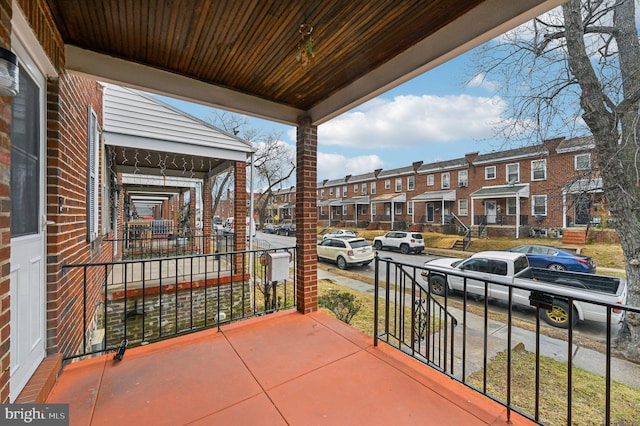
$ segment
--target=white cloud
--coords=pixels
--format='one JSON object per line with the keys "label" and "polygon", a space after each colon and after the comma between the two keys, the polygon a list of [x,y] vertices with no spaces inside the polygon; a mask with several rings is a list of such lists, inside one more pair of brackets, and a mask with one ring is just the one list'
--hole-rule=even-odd
{"label": "white cloud", "polygon": [[339,154],[333,154],[318,152],[318,167],[317,174],[319,180],[326,179],[334,179],[343,177],[348,174],[355,175],[371,172],[379,168],[383,168],[383,162],[381,158],[376,155],[368,155],[353,157],[349,158]]}
{"label": "white cloud", "polygon": [[320,126],[318,130],[318,144],[367,149],[373,149],[423,146],[428,144],[493,137],[492,125],[501,120],[501,115],[507,107],[506,102],[499,97],[477,97],[466,95],[436,96],[421,95],[396,96],[392,101],[380,99],[367,104],[367,109],[346,113]]}
{"label": "white cloud", "polygon": [[469,80],[466,84],[469,87],[483,88],[484,89],[491,93],[495,93],[499,86],[497,82],[488,80],[486,74],[482,73],[478,73]]}

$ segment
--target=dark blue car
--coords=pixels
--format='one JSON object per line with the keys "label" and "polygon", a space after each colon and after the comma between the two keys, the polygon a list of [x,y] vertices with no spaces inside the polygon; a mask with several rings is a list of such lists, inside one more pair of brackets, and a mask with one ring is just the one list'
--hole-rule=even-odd
{"label": "dark blue car", "polygon": [[555,270],[566,270],[575,272],[590,273],[595,273],[596,267],[591,257],[580,255],[557,247],[542,245],[521,245],[512,248],[506,251],[522,253],[525,254],[531,267],[544,268]]}

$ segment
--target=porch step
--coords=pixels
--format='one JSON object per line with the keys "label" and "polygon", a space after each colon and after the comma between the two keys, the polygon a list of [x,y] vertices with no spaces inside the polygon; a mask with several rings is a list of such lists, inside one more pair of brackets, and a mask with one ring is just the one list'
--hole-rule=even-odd
{"label": "porch step", "polygon": [[369,230],[377,230],[378,228],[378,223],[374,222],[370,222],[366,229]]}
{"label": "porch step", "polygon": [[575,230],[563,229],[562,244],[577,245],[582,245],[586,244],[587,238],[586,234],[584,230]]}
{"label": "porch step", "polygon": [[62,354],[58,353],[45,358],[40,364],[24,388],[19,395],[15,402],[17,404],[24,404],[31,403],[40,404],[45,403],[48,396],[57,381],[62,365]]}
{"label": "porch step", "polygon": [[456,240],[453,244],[451,248],[452,249],[462,251],[464,250],[464,244],[463,240]]}

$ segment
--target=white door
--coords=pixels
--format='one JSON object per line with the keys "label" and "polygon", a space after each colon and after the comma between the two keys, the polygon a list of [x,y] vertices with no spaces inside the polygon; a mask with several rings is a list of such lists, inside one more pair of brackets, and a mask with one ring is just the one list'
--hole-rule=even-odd
{"label": "white door", "polygon": [[491,224],[496,223],[496,202],[494,201],[486,201],[485,204],[485,212],[487,220],[488,221],[486,222]]}
{"label": "white door", "polygon": [[45,129],[44,125],[45,81],[25,55],[19,55],[20,67],[20,92],[12,101],[11,141],[11,246],[10,293],[11,297],[10,400],[15,400],[45,355],[45,268],[45,238],[44,193],[45,172],[44,163]]}

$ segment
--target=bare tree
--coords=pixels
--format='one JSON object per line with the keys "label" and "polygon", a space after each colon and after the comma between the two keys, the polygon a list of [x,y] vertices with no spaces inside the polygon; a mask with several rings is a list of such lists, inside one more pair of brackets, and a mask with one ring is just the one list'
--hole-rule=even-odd
{"label": "bare tree", "polygon": [[290,149],[285,144],[280,141],[280,136],[276,133],[270,133],[260,142],[253,144],[256,149],[253,160],[257,184],[261,186],[263,189],[256,202],[257,210],[261,223],[265,223],[267,210],[269,203],[272,198],[274,190],[283,186],[289,181],[295,170],[295,160]]}
{"label": "bare tree", "polygon": [[[254,186],[263,188],[256,202],[257,211],[261,224],[266,221],[267,209],[274,190],[283,186],[290,180],[295,170],[295,161],[292,152],[286,144],[281,141],[281,135],[275,132],[270,132],[265,135],[258,129],[248,127],[248,122],[243,116],[221,111],[215,111],[213,116],[209,121],[226,132],[240,137],[253,145],[255,152],[253,158],[253,164],[255,173],[254,180]],[[214,213],[227,188],[230,188],[233,182],[233,169],[229,169],[214,185]]]}
{"label": "bare tree", "polygon": [[[640,142],[638,132],[640,88],[640,47],[635,19],[635,0],[570,0],[562,6],[488,44],[477,52],[476,61],[481,71],[477,76],[500,83],[500,91],[509,102],[511,119],[505,121],[499,129],[506,140],[533,138],[538,140],[552,136],[591,133],[594,139],[598,167],[608,208],[611,215],[609,223],[616,229],[626,260],[626,270],[629,287],[628,304],[640,307]],[[640,315],[630,313],[618,337],[619,348],[627,358],[640,361]]]}

